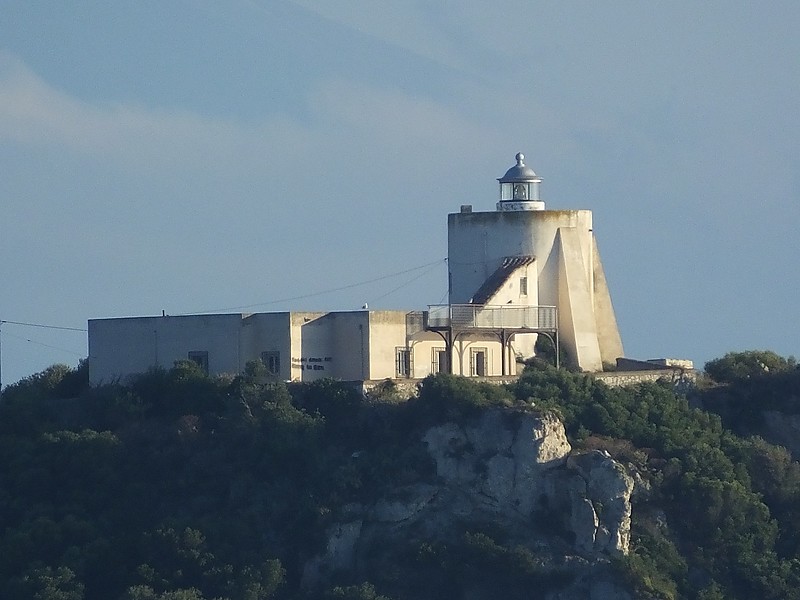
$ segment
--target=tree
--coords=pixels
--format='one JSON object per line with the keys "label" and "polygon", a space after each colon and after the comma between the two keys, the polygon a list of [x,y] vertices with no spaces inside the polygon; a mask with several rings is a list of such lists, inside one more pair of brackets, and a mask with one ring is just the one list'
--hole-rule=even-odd
{"label": "tree", "polygon": [[203,600],[204,596],[197,590],[193,588],[176,590],[158,593],[149,586],[131,586],[126,592],[121,600]]}
{"label": "tree", "polygon": [[795,357],[784,358],[771,351],[750,350],[741,352],[730,352],[723,357],[709,361],[705,366],[705,371],[716,383],[736,383],[765,376],[793,370],[797,368]]}
{"label": "tree", "polygon": [[367,582],[357,586],[339,587],[335,587],[329,595],[330,600],[391,600],[390,598],[378,594],[374,586]]}
{"label": "tree", "polygon": [[76,580],[75,575],[69,568],[61,567],[54,569],[50,567],[44,567],[31,570],[22,579],[19,598],[31,598],[35,600],[84,600],[84,587],[82,583]]}

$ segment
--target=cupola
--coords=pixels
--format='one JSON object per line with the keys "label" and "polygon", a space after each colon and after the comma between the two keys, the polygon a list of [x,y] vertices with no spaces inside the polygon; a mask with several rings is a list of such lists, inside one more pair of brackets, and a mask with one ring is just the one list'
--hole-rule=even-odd
{"label": "cupola", "polygon": [[500,186],[500,200],[497,205],[497,211],[544,210],[544,203],[539,198],[539,184],[542,180],[531,168],[525,165],[523,153],[516,153],[516,165],[510,168],[503,177],[498,179]]}

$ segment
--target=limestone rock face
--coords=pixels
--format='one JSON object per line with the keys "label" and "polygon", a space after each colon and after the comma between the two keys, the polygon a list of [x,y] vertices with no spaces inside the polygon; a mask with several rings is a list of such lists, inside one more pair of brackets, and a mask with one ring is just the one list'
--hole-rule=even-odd
{"label": "limestone rock face", "polygon": [[[515,543],[540,551],[544,561],[562,561],[572,554],[585,566],[629,551],[631,496],[635,483],[624,467],[602,452],[574,453],[566,437],[563,424],[552,415],[494,409],[467,424],[446,423],[429,429],[421,436],[436,467],[436,479],[399,488],[370,506],[352,506],[342,514],[342,522],[329,528],[327,550],[305,565],[304,585],[314,586],[336,570],[363,570],[379,554],[392,546],[392,540],[458,540],[465,533],[465,522],[493,523],[509,533]],[[623,598],[613,586],[588,577],[581,588],[584,597],[602,599]]]}
{"label": "limestone rock face", "polygon": [[536,499],[542,492],[542,476],[546,471],[563,465],[571,449],[561,421],[549,415],[516,415],[518,423],[512,423],[504,411],[487,411],[474,426],[463,427],[450,423],[430,429],[423,438],[437,467],[437,474],[448,486],[462,486],[467,493],[474,496],[474,501],[486,508],[502,512],[515,513],[525,518],[529,517]]}
{"label": "limestone rock face", "polygon": [[328,530],[328,541],[325,553],[312,559],[305,564],[303,574],[303,582],[310,585],[324,578],[328,573],[339,570],[352,568],[354,561],[354,554],[357,542],[360,535],[363,523],[359,520],[347,523],[338,524]]}
{"label": "limestone rock face", "polygon": [[[567,467],[571,477],[576,483],[572,486],[565,486],[564,491],[570,494],[569,501],[572,506],[580,505],[581,511],[572,509],[571,524],[576,536],[576,542],[582,550],[597,553],[603,553],[611,555],[628,553],[630,540],[631,507],[630,498],[634,489],[634,480],[624,467],[602,451],[593,451],[586,454],[569,456]],[[553,490],[557,498],[560,490]]]}

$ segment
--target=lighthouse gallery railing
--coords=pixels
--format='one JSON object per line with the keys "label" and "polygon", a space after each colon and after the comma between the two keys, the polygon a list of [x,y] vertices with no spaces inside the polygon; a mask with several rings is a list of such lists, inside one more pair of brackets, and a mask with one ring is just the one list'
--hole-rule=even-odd
{"label": "lighthouse gallery railing", "polygon": [[453,304],[449,305],[430,305],[425,317],[425,329],[455,328],[462,329],[522,329],[536,331],[556,331],[558,322],[556,307],[552,306],[485,305],[473,304]]}

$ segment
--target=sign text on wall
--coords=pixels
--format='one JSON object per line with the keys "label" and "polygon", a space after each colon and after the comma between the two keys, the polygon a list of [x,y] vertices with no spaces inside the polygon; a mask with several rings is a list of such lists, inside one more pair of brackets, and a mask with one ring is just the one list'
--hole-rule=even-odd
{"label": "sign text on wall", "polygon": [[292,369],[306,370],[323,371],[327,369],[325,363],[329,363],[333,361],[333,357],[327,356],[329,357],[291,357]]}

